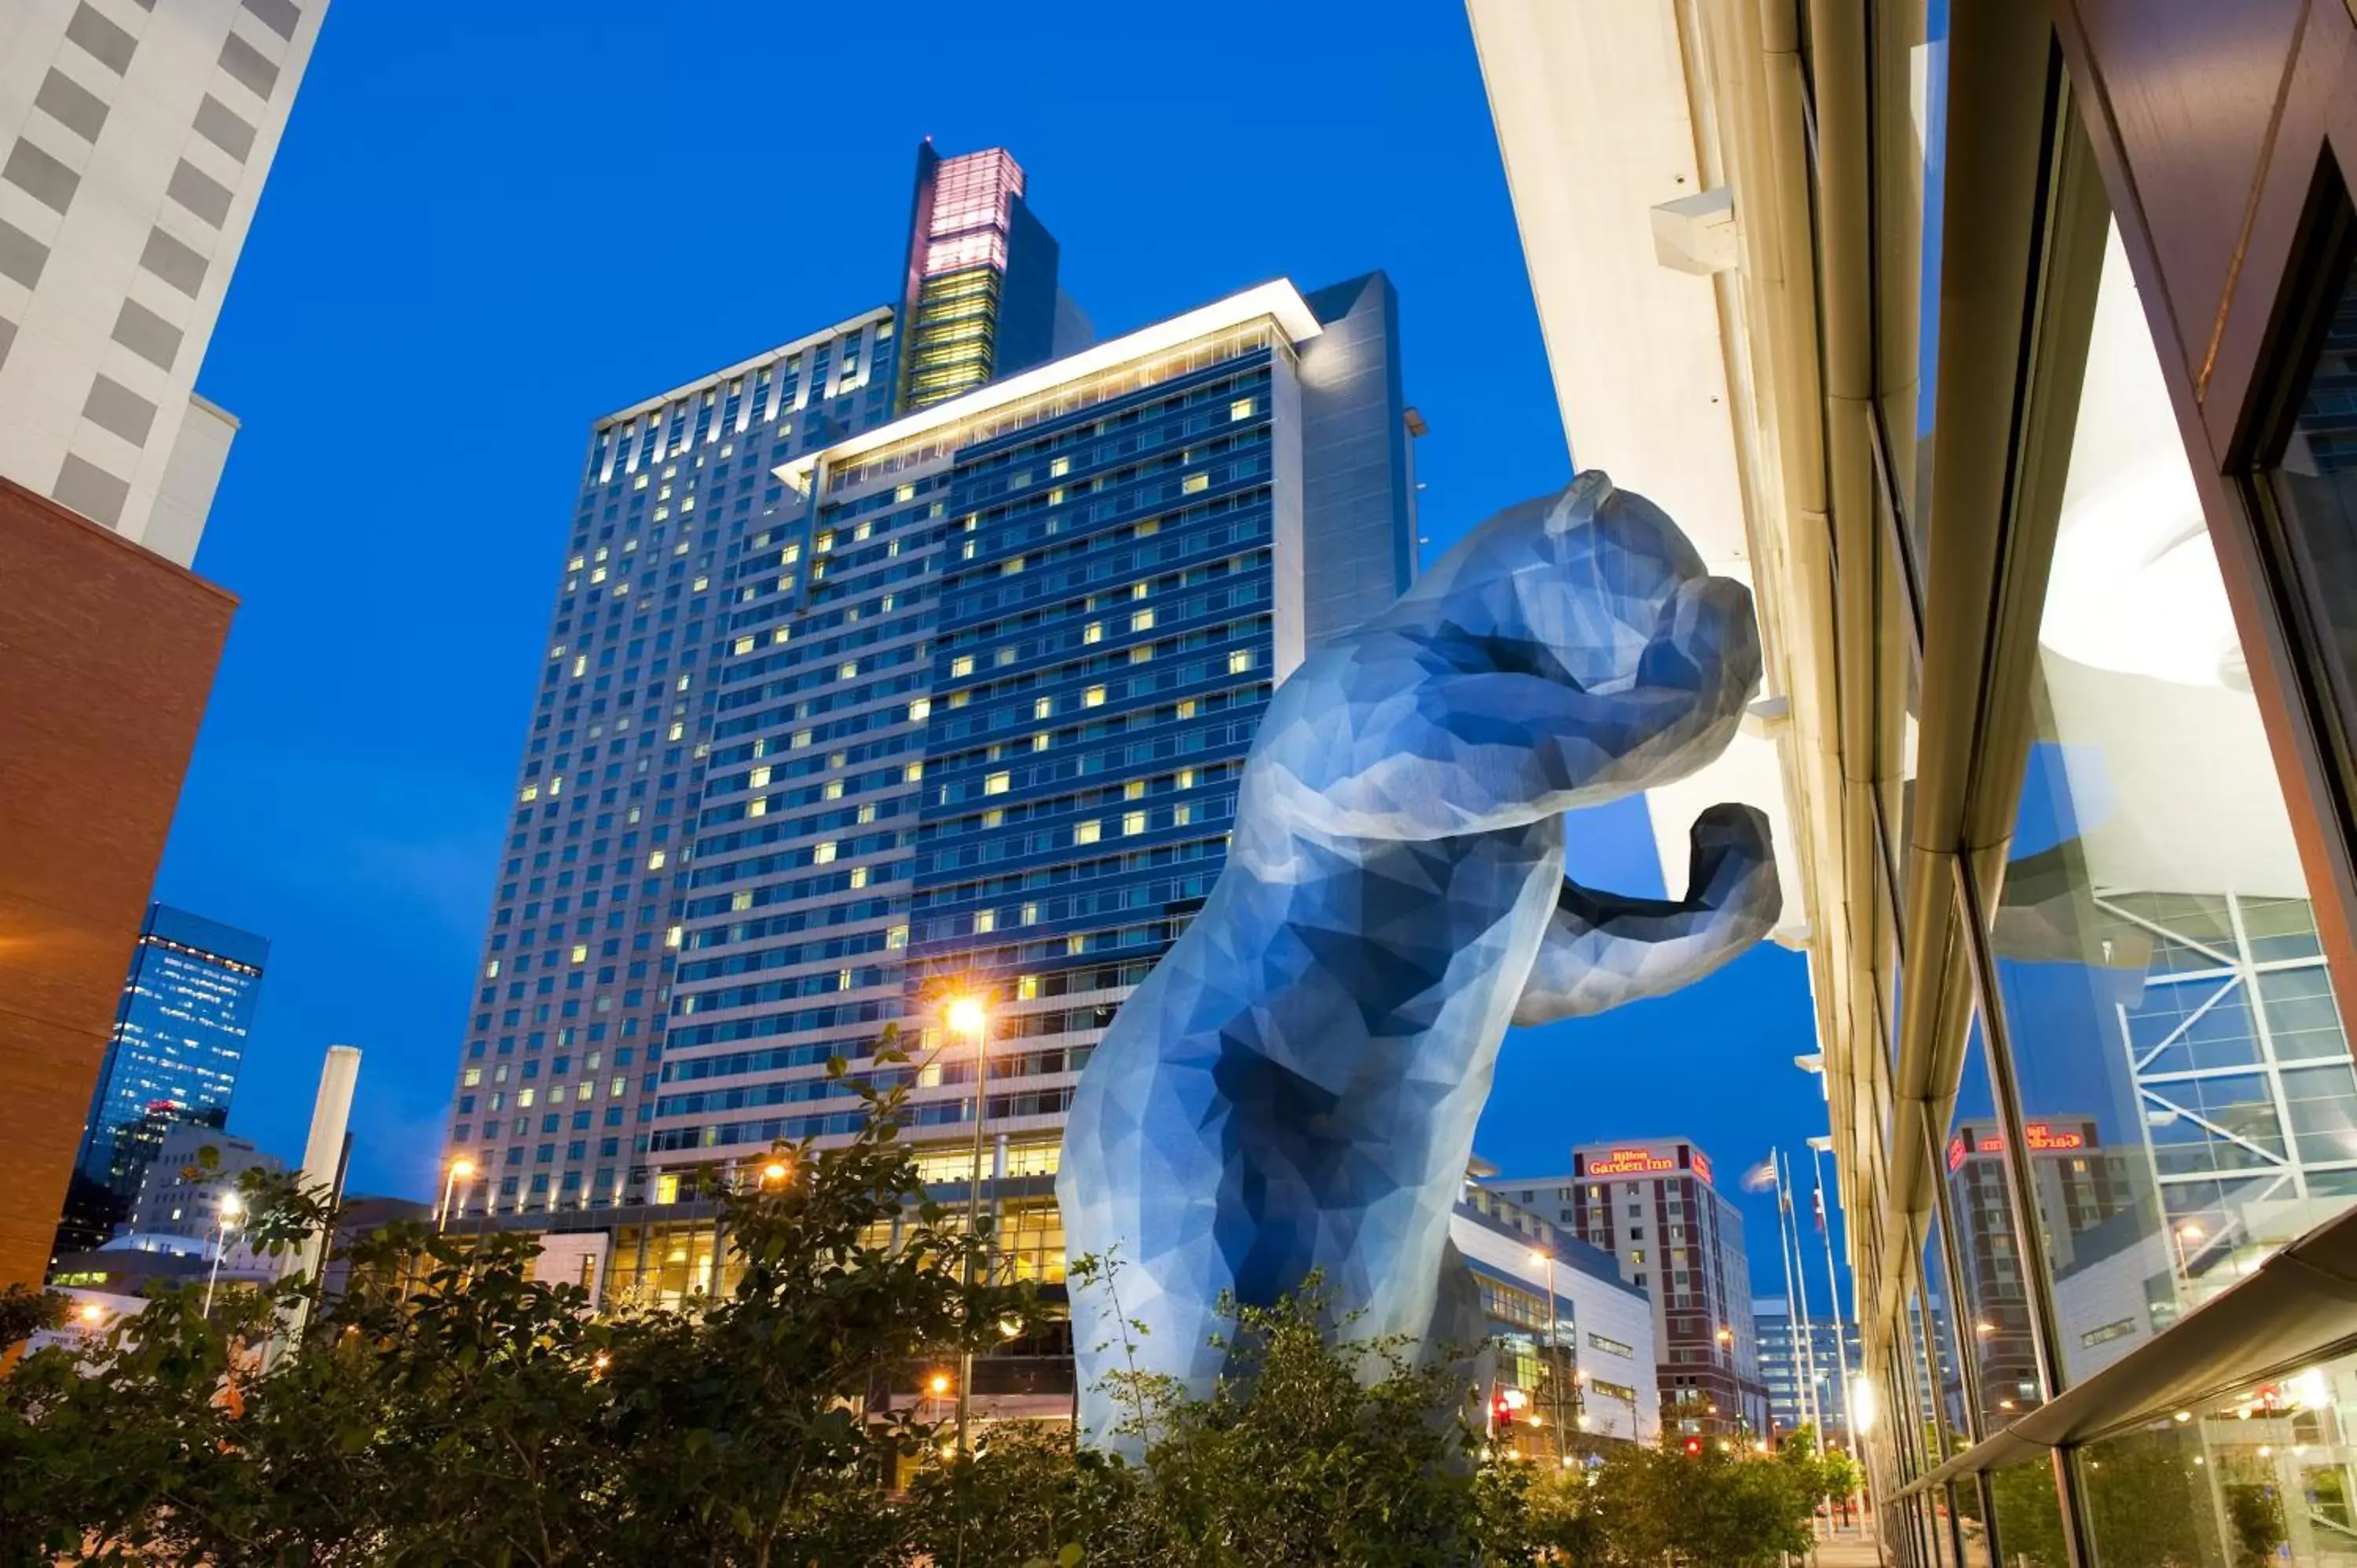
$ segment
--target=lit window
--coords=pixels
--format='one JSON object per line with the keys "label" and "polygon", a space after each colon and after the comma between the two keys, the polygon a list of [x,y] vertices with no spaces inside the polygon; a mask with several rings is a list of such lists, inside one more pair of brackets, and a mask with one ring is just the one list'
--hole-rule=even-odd
{"label": "lit window", "polygon": [[587,660],[587,655],[576,655],[571,672],[574,677],[578,677],[586,673]]}
{"label": "lit window", "polygon": [[1053,487],[1048,493],[1048,502],[1050,506],[1060,505],[1064,500],[1066,492],[1062,487]]}
{"label": "lit window", "polygon": [[765,798],[756,798],[748,801],[747,808],[747,817],[759,817],[766,814],[768,803]]}
{"label": "lit window", "polygon": [[869,869],[864,865],[851,869],[848,885],[853,888],[865,888],[869,883]]}
{"label": "lit window", "polygon": [[931,706],[930,699],[921,698],[912,701],[909,705],[908,715],[910,722],[922,722],[929,716]]}
{"label": "lit window", "polygon": [[1084,643],[1092,644],[1101,640],[1103,633],[1102,622],[1091,622],[1085,626],[1083,635]]}
{"label": "lit window", "polygon": [[535,784],[525,786],[520,794],[520,800],[523,802],[529,802],[536,800],[540,794],[539,787]]}
{"label": "lit window", "polygon": [[534,1102],[536,1090],[531,1088],[526,1088],[519,1091],[516,1101],[519,1108],[530,1108]]}
{"label": "lit window", "polygon": [[823,787],[822,798],[830,800],[840,799],[844,793],[845,786],[841,779],[831,779]]}
{"label": "lit window", "polygon": [[996,911],[985,909],[976,913],[974,918],[974,930],[975,934],[988,934],[996,929]]}
{"label": "lit window", "polygon": [[682,944],[683,938],[683,927],[674,924],[666,931],[665,946],[670,949],[678,949]]}
{"label": "lit window", "polygon": [[1124,813],[1123,821],[1123,832],[1125,836],[1137,834],[1146,831],[1146,813],[1141,811]]}
{"label": "lit window", "polygon": [[754,645],[754,639],[749,636],[743,636],[736,639],[733,645],[733,651],[737,654],[744,654],[751,651]]}
{"label": "lit window", "polygon": [[993,829],[1003,825],[1005,819],[1005,810],[994,808],[982,813],[980,820],[981,826],[985,829]]}
{"label": "lit window", "polygon": [[1039,994],[1039,976],[1027,974],[1018,976],[1017,991],[1017,999],[1035,999]]}
{"label": "lit window", "polygon": [[1075,843],[1092,843],[1099,842],[1101,837],[1101,822],[1094,820],[1078,822],[1073,828],[1073,836]]}
{"label": "lit window", "polygon": [[1124,799],[1132,800],[1143,799],[1147,789],[1145,780],[1133,780],[1126,783],[1124,788]]}
{"label": "lit window", "polygon": [[1150,608],[1135,613],[1131,619],[1131,630],[1141,631],[1151,629],[1155,624],[1155,612]]}
{"label": "lit window", "polygon": [[904,781],[912,783],[921,780],[923,774],[923,765],[920,761],[909,763],[904,769]]}
{"label": "lit window", "polygon": [[1006,792],[1010,785],[1010,774],[1002,771],[987,775],[984,782],[984,794],[993,795]]}
{"label": "lit window", "polygon": [[466,1069],[462,1079],[462,1087],[470,1088],[478,1086],[481,1082],[482,1069],[479,1067]]}
{"label": "lit window", "polygon": [[1198,706],[1197,701],[1191,698],[1179,701],[1176,705],[1176,716],[1179,719],[1189,719],[1197,715]]}
{"label": "lit window", "polygon": [[1249,650],[1238,650],[1232,652],[1228,659],[1227,667],[1230,673],[1240,673],[1247,671],[1252,669],[1254,662],[1253,651]]}
{"label": "lit window", "polygon": [[1210,481],[1208,475],[1196,474],[1186,477],[1182,482],[1182,493],[1198,493],[1207,489]]}
{"label": "lit window", "polygon": [[771,770],[769,766],[765,765],[752,769],[748,779],[748,786],[751,789],[761,789],[767,787],[770,780]]}
{"label": "lit window", "polygon": [[812,863],[816,865],[829,864],[836,858],[838,845],[834,840],[814,844],[812,853]]}
{"label": "lit window", "polygon": [[1062,478],[1070,472],[1071,459],[1067,456],[1059,456],[1050,462],[1049,472],[1050,478]]}
{"label": "lit window", "polygon": [[1033,713],[1035,719],[1043,719],[1052,716],[1053,709],[1053,700],[1048,697],[1042,697],[1036,700],[1033,705]]}
{"label": "lit window", "polygon": [[813,738],[812,730],[805,729],[793,733],[790,739],[790,748],[801,748],[808,746]]}
{"label": "lit window", "polygon": [[858,672],[857,660],[849,660],[839,664],[837,671],[837,678],[843,680],[855,679]]}
{"label": "lit window", "polygon": [[899,950],[906,947],[908,940],[908,928],[904,925],[891,928],[887,931],[887,943],[888,949]]}
{"label": "lit window", "polygon": [[1082,700],[1084,707],[1093,707],[1101,705],[1105,702],[1106,689],[1102,685],[1094,685],[1085,689]]}
{"label": "lit window", "polygon": [[587,955],[587,944],[576,944],[571,950],[571,961],[577,964],[586,961]]}
{"label": "lit window", "polygon": [[1178,770],[1174,779],[1174,784],[1176,788],[1182,790],[1191,789],[1195,782],[1195,774],[1193,768],[1183,768]]}
{"label": "lit window", "polygon": [[956,657],[952,661],[951,671],[952,677],[962,677],[971,675],[974,668],[973,656],[968,655]]}
{"label": "lit window", "polygon": [[1230,413],[1232,421],[1239,421],[1250,418],[1254,413],[1254,400],[1249,397],[1234,400],[1231,404]]}
{"label": "lit window", "polygon": [[667,734],[667,739],[673,741],[683,739],[683,722],[674,722],[669,727]]}
{"label": "lit window", "polygon": [[647,865],[649,870],[662,869],[666,862],[667,855],[665,851],[657,848],[649,854]]}
{"label": "lit window", "polygon": [[1187,825],[1192,822],[1192,807],[1186,804],[1180,804],[1174,807],[1172,819],[1174,825]]}

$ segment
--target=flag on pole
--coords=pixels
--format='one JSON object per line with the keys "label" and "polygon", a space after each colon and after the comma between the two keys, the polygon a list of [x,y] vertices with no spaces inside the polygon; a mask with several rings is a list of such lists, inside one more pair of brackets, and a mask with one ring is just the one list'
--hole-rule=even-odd
{"label": "flag on pole", "polygon": [[1822,1185],[1813,1189],[1813,1204],[1816,1227],[1822,1233],[1827,1229],[1827,1219]]}
{"label": "flag on pole", "polygon": [[1746,1172],[1741,1179],[1741,1185],[1745,1191],[1760,1192],[1781,1187],[1773,1155]]}

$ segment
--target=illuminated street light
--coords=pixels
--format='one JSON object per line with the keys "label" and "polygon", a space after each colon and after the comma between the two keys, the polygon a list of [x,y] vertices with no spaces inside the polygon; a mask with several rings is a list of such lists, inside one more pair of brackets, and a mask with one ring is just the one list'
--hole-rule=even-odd
{"label": "illuminated street light", "polygon": [[236,1193],[229,1192],[222,1196],[219,1204],[211,1264],[201,1308],[201,1313],[209,1318],[213,1300],[228,1230],[243,1214],[243,1203]]}
{"label": "illuminated street light", "polygon": [[435,1225],[438,1234],[455,1214],[454,1197],[456,1188],[460,1182],[471,1181],[476,1168],[471,1159],[461,1157],[453,1160],[448,1166],[442,1201],[436,1212]]}
{"label": "illuminated street light", "polygon": [[765,1184],[784,1181],[790,1173],[790,1168],[783,1160],[772,1159],[763,1167],[762,1177]]}
{"label": "illuminated street light", "polygon": [[950,1388],[950,1380],[946,1373],[935,1372],[929,1380],[929,1391],[935,1398],[946,1394]]}
{"label": "illuminated street light", "polygon": [[103,1319],[104,1310],[100,1304],[93,1302],[83,1304],[79,1310],[79,1315],[84,1324],[94,1326]]}

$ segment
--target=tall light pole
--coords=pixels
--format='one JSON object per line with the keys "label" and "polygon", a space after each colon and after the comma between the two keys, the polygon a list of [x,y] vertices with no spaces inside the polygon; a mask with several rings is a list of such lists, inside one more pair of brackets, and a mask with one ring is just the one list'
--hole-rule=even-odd
{"label": "tall light pole", "polygon": [[448,1221],[454,1215],[453,1199],[456,1187],[460,1181],[471,1181],[475,1168],[471,1159],[461,1157],[451,1161],[447,1174],[444,1194],[436,1216],[435,1226],[437,1234],[444,1230]]}
{"label": "tall light pole", "polygon": [[1565,1450],[1568,1431],[1564,1422],[1562,1404],[1562,1375],[1555,1275],[1555,1257],[1551,1251],[1534,1250],[1529,1254],[1532,1262],[1543,1262],[1545,1268],[1548,1341],[1555,1353],[1548,1365],[1548,1378],[1559,1458],[1561,1465],[1569,1465],[1569,1455]]}
{"label": "tall light pole", "polygon": [[213,1253],[207,1287],[202,1303],[202,1315],[209,1318],[214,1296],[229,1228],[242,1214],[242,1201],[235,1192],[222,1194],[218,1208]]}
{"label": "tall light pole", "polygon": [[[987,1009],[980,996],[964,996],[951,1002],[947,1019],[953,1034],[972,1034],[975,1043],[974,1122],[969,1185],[968,1235],[964,1276],[969,1292],[974,1283],[974,1260],[982,1242],[979,1224],[987,1095]],[[970,1341],[962,1351],[956,1399],[956,1440],[959,1452],[970,1455],[969,1419],[974,1358]]]}

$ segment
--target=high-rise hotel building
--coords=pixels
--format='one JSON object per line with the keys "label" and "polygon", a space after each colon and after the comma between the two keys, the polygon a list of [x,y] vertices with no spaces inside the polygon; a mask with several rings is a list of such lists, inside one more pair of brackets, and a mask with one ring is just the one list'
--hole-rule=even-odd
{"label": "high-rise hotel building", "polygon": [[[862,1111],[827,1059],[864,1062],[888,1025],[914,1047],[913,1136],[942,1140],[936,1174],[962,1177],[971,1158],[974,1063],[970,1045],[948,1046],[925,998],[952,990],[990,998],[989,1176],[1041,1179],[1055,1170],[1072,1083],[1103,1029],[1209,892],[1223,863],[1239,773],[1266,698],[1314,639],[1382,609],[1405,585],[1410,514],[1389,285],[1375,275],[1305,296],[1285,282],[1265,285],[921,412],[786,466],[801,513],[749,542],[762,578],[741,586],[732,615],[649,1161],[657,1171],[739,1162],[785,1140],[848,1133]],[[1003,1209],[1007,1245],[1045,1274],[1061,1269],[1061,1236],[1049,1197],[1009,1195]]]}
{"label": "high-rise hotel building", "polygon": [[[1222,866],[1238,771],[1265,697],[1312,640],[1387,605],[1413,573],[1413,486],[1393,290],[1378,274],[1311,294],[1271,282],[1122,337],[1008,373],[1002,331],[985,381],[887,421],[886,388],[909,389],[917,338],[879,309],[604,421],[595,429],[451,1124],[450,1154],[478,1167],[468,1205],[613,1233],[615,1287],[670,1294],[709,1276],[709,1229],[651,1249],[648,1234],[694,1193],[686,1173],[749,1160],[777,1141],[847,1134],[861,1112],[825,1064],[866,1062],[888,1027],[922,1055],[942,1042],[926,999],[948,984],[993,997],[988,1156],[1018,1266],[1060,1273],[1062,1245],[1049,1190],[1072,1080],[1120,1004],[1199,905]],[[914,1133],[942,1180],[969,1170],[974,1079],[969,1046],[911,1069]],[[926,152],[910,249],[913,294],[937,231],[923,182],[976,166]],[[996,152],[981,156],[1000,196],[1021,190]]]}

